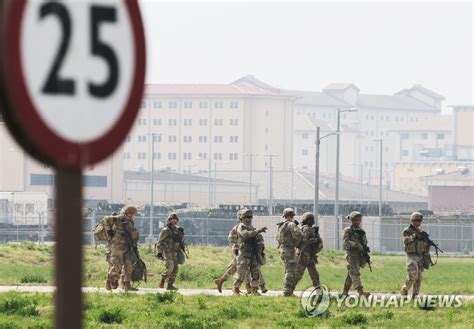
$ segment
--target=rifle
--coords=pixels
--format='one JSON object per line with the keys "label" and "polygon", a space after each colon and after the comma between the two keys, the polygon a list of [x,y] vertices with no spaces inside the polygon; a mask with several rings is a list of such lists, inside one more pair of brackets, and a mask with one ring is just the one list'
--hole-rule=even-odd
{"label": "rifle", "polygon": [[433,246],[435,249],[437,259],[435,263],[434,264],[431,260],[431,265],[433,265],[433,266],[437,264],[438,256],[438,251],[442,253],[444,253],[434,241],[429,238],[429,234],[427,232],[423,231],[421,234],[422,238],[427,242],[429,246]]}
{"label": "rifle", "polygon": [[248,238],[246,241],[245,239],[246,249],[249,251],[253,258],[255,257],[258,263],[261,264],[263,263],[260,252],[259,251],[259,247],[257,238],[256,236],[254,237]]}
{"label": "rifle", "polygon": [[315,237],[313,238],[308,239],[304,245],[300,248],[300,253],[302,253],[310,244],[311,243],[310,240],[318,237],[319,233],[319,226],[313,225],[311,227],[312,235]]}
{"label": "rifle", "polygon": [[184,230],[182,227],[178,227],[178,229],[182,235],[182,236],[179,235],[175,233],[171,227],[169,227],[169,229],[174,240],[174,241],[179,243],[180,247],[180,248],[183,252],[185,254],[186,258],[189,258],[189,252],[186,244],[184,240]]}
{"label": "rifle", "polygon": [[139,254],[139,252],[137,246],[133,241],[131,237],[131,233],[127,230],[126,229],[124,235],[127,245],[128,245],[131,256],[131,258],[132,264],[136,264],[136,262],[140,259]]}
{"label": "rifle", "polygon": [[361,253],[367,262],[370,272],[372,272],[371,264],[370,249],[367,245],[364,244],[363,237],[365,234],[365,232],[359,234],[354,228],[351,228],[353,233],[357,238],[363,247],[363,249]]}

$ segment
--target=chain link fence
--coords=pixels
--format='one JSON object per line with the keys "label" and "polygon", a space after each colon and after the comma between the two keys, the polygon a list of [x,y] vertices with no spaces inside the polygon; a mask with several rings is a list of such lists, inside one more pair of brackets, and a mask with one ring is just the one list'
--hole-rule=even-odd
{"label": "chain link fence", "polygon": [[[474,217],[432,217],[423,220],[423,228],[447,255],[474,255]],[[385,217],[381,220],[377,217],[364,217],[362,225],[367,234],[368,241],[372,251],[384,254],[394,254],[403,253],[402,230],[409,225],[409,217]],[[237,224],[237,220],[226,218],[192,217],[181,216],[179,223],[185,230],[187,244],[195,244],[221,246],[228,245],[227,236],[232,227]],[[54,231],[50,220],[49,224],[37,225],[0,225],[0,243],[28,241],[37,242],[50,242],[54,240]],[[336,221],[334,217],[325,216],[319,218],[320,233],[323,239],[325,248],[332,249],[342,249],[342,233],[344,228],[351,224],[346,218]],[[269,229],[264,235],[267,245],[276,247],[277,223],[283,219],[279,216],[255,216],[253,225],[258,228],[265,226]],[[84,244],[96,244],[91,232],[102,217],[93,215],[84,218],[83,230]],[[140,234],[140,242],[145,244],[147,238],[150,234],[150,218],[138,217],[134,222]],[[153,218],[153,237],[157,238],[161,229],[166,225],[167,219],[165,215],[160,215]]]}

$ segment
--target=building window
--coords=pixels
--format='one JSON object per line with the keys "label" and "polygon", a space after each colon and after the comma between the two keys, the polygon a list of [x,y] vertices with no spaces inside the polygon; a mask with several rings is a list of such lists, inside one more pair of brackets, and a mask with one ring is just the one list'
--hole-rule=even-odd
{"label": "building window", "polygon": [[365,151],[368,152],[369,151],[369,147],[367,146],[365,146]]}
{"label": "building window", "polygon": [[202,126],[207,126],[207,119],[200,119],[199,121],[199,125]]}
{"label": "building window", "polygon": [[266,111],[266,117],[267,115],[267,118],[269,113],[267,109]]}
{"label": "building window", "polygon": [[31,174],[30,179],[30,185],[39,186],[52,186],[54,182],[54,176],[49,174]]}
{"label": "building window", "polygon": [[107,187],[107,176],[89,176],[87,175],[83,177],[83,186],[94,187]]}
{"label": "building window", "polygon": [[230,108],[232,109],[236,109],[238,108],[238,104],[240,103],[236,102],[230,102]]}
{"label": "building window", "polygon": [[168,155],[168,160],[176,160],[176,153],[174,152],[169,152]]}
{"label": "building window", "polygon": [[123,159],[131,159],[130,154],[129,152],[125,152],[123,155]]}
{"label": "building window", "polygon": [[397,115],[395,118],[396,123],[397,122],[399,121],[399,117]]}
{"label": "building window", "polygon": [[162,140],[162,135],[160,134],[153,134],[153,141],[156,142],[161,142]]}
{"label": "building window", "polygon": [[175,119],[169,119],[168,121],[168,125],[171,126],[176,126],[177,124],[177,120]]}
{"label": "building window", "polygon": [[186,126],[192,126],[192,119],[184,119],[184,121],[183,125]]}
{"label": "building window", "polygon": [[400,139],[403,140],[407,140],[409,138],[409,134],[407,133],[401,133],[400,135]]}
{"label": "building window", "polygon": [[208,103],[206,102],[200,102],[199,104],[199,108],[202,109],[207,109],[208,107]]}
{"label": "building window", "polygon": [[207,143],[207,136],[199,136],[199,143]]}
{"label": "building window", "polygon": [[304,139],[308,139],[308,132],[307,134],[306,132],[302,134],[302,138]]}
{"label": "building window", "polygon": [[223,126],[223,119],[215,119],[215,126]]}
{"label": "building window", "polygon": [[161,153],[157,152],[154,152],[153,155],[153,159],[158,160],[162,159],[161,158]]}
{"label": "building window", "polygon": [[412,116],[410,119],[411,122],[414,122],[414,118]]}
{"label": "building window", "polygon": [[207,153],[199,153],[198,156],[199,159],[202,160],[206,160],[207,158]]}
{"label": "building window", "polygon": [[214,160],[222,160],[222,153],[214,153]]}
{"label": "building window", "polygon": [[177,102],[169,102],[168,106],[170,110],[171,109],[176,109],[177,107]]}
{"label": "building window", "polygon": [[145,143],[146,141],[146,135],[139,135],[138,138],[138,142],[141,143]]}
{"label": "building window", "polygon": [[168,136],[168,142],[171,143],[176,143],[177,139],[177,137],[175,136]]}
{"label": "building window", "polygon": [[400,120],[402,122],[404,122],[404,117],[401,117]]}
{"label": "building window", "polygon": [[326,117],[326,113],[325,114],[324,112],[322,116],[324,120]]}
{"label": "building window", "polygon": [[401,156],[408,156],[409,154],[408,150],[401,150]]}
{"label": "building window", "polygon": [[142,109],[146,108],[147,104],[147,102],[146,101],[142,101],[141,106],[141,108],[144,108]]}
{"label": "building window", "polygon": [[238,160],[238,154],[236,153],[229,153],[229,160]]}
{"label": "building window", "polygon": [[370,161],[370,167],[373,167],[373,161]]}
{"label": "building window", "polygon": [[153,125],[158,126],[156,125],[161,125],[161,121],[162,123],[161,119],[153,119]]}
{"label": "building window", "polygon": [[229,123],[231,127],[232,126],[238,126],[238,119],[230,119]]}
{"label": "building window", "polygon": [[307,156],[308,154],[308,150],[306,149],[302,149],[302,154],[303,156]]}
{"label": "building window", "polygon": [[129,134],[126,138],[126,142],[131,142],[131,137]]}
{"label": "building window", "polygon": [[192,160],[192,153],[183,153],[183,156],[184,160]]}
{"label": "building window", "polygon": [[371,131],[370,134],[372,136],[374,136],[374,131]]}
{"label": "building window", "polygon": [[385,152],[388,152],[389,150],[389,148],[387,147],[385,147]]}
{"label": "building window", "polygon": [[192,102],[190,101],[185,101],[184,104],[184,109],[191,109],[192,107]]}
{"label": "building window", "polygon": [[146,125],[146,119],[138,119],[137,125],[138,124],[139,126],[143,125]]}
{"label": "building window", "polygon": [[192,136],[185,136],[183,137],[184,143],[192,143]]}
{"label": "building window", "polygon": [[374,146],[371,146],[370,149],[370,151],[374,151]]}
{"label": "building window", "polygon": [[153,103],[154,107],[154,109],[161,109],[162,107],[162,103],[158,101],[154,101]]}
{"label": "building window", "polygon": [[214,103],[214,108],[217,109],[223,109],[223,102],[221,101],[217,102]]}
{"label": "building window", "polygon": [[223,143],[223,136],[214,136],[214,143]]}
{"label": "building window", "polygon": [[144,152],[138,152],[137,154],[137,158],[140,160],[145,160],[146,158],[146,153]]}
{"label": "building window", "polygon": [[424,140],[428,139],[427,138],[427,133],[422,133],[421,135],[421,139]]}
{"label": "building window", "polygon": [[238,143],[238,136],[230,136],[229,138],[229,142],[232,143]]}
{"label": "building window", "polygon": [[445,134],[443,133],[438,133],[437,135],[436,133],[436,138],[439,140],[444,140],[445,136]]}

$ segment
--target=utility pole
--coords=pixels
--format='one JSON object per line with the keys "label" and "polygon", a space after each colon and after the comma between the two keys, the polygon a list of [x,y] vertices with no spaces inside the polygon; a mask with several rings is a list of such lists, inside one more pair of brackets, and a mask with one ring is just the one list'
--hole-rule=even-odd
{"label": "utility pole", "polygon": [[149,224],[149,230],[148,241],[149,245],[154,243],[153,227],[153,216],[154,210],[153,212],[154,204],[153,206],[154,196],[154,163],[155,155],[154,157],[155,151],[154,153],[155,139],[157,135],[158,134],[152,133],[151,134],[151,161],[150,182],[150,203]]}
{"label": "utility pole", "polygon": [[[190,209],[191,205],[191,180],[192,179],[188,178],[188,209]],[[188,175],[191,176],[191,168],[196,165],[194,164],[186,164],[184,165],[188,167]]]}
{"label": "utility pole", "polygon": [[381,224],[382,216],[382,193],[383,173],[383,139],[380,139],[380,166],[379,170],[380,168],[379,176],[380,174],[379,181],[379,216],[380,222]]}
{"label": "utility pole", "polygon": [[273,154],[268,154],[264,156],[267,157],[269,157],[269,167],[270,165],[269,171],[270,175],[269,184],[269,214],[272,215],[273,215],[273,157],[277,157],[279,155]]}
{"label": "utility pole", "polygon": [[316,129],[316,138],[315,142],[316,146],[315,163],[315,168],[314,189],[314,199],[313,212],[315,219],[315,223],[318,224],[319,214],[319,179],[320,163],[319,165],[320,157],[320,128],[319,125]]}
{"label": "utility pole", "polygon": [[340,249],[340,229],[339,206],[339,191],[340,169],[340,114],[344,112],[354,112],[359,111],[354,108],[353,109],[343,110],[337,109],[337,127],[336,134],[337,132],[336,139],[336,183],[335,190],[336,188],[335,195],[335,208],[334,214],[335,212],[336,231],[335,229],[336,235],[336,249]]}

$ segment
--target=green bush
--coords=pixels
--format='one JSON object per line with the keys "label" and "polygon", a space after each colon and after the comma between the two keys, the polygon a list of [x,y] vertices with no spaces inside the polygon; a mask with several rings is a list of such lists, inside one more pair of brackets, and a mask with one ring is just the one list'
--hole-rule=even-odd
{"label": "green bush", "polygon": [[23,276],[22,276],[20,280],[21,283],[47,283],[47,279],[39,275],[33,274],[27,274]]}
{"label": "green bush", "polygon": [[35,301],[24,298],[15,297],[11,299],[4,302],[0,307],[0,313],[8,314],[9,315],[16,314],[27,317],[34,316],[39,316],[39,311],[37,310]]}
{"label": "green bush", "polygon": [[102,310],[100,313],[98,318],[101,323],[111,324],[116,323],[120,324],[124,320],[124,316],[122,310],[118,308],[112,308],[114,309],[106,310]]}
{"label": "green bush", "polygon": [[159,303],[173,303],[177,296],[177,293],[172,291],[166,291],[168,292],[161,293],[157,293],[156,296],[156,301]]}
{"label": "green bush", "polygon": [[354,313],[352,314],[347,314],[342,317],[342,322],[349,325],[356,325],[367,324],[368,321],[366,316],[364,314],[358,313]]}
{"label": "green bush", "polygon": [[0,329],[20,329],[20,327],[14,323],[12,322],[0,322]]}
{"label": "green bush", "polygon": [[241,309],[237,307],[231,306],[227,307],[224,307],[220,309],[218,313],[219,313],[220,317],[228,319],[239,319],[246,318],[250,316],[250,314],[247,310]]}

